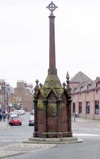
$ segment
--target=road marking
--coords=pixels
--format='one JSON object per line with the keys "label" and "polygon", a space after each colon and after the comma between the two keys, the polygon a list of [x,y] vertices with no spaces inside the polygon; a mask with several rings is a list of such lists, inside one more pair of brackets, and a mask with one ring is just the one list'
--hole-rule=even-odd
{"label": "road marking", "polygon": [[100,136],[99,134],[72,134],[75,136],[83,136],[92,137],[96,137]]}
{"label": "road marking", "polygon": [[78,128],[74,129],[73,127],[73,131],[80,130],[81,131],[82,130],[91,131],[95,130],[93,131],[97,130],[96,131],[100,130],[100,129],[96,128],[92,129],[86,128]]}
{"label": "road marking", "polygon": [[[73,133],[73,136],[81,137],[79,136],[84,137],[100,137],[100,134],[94,134],[80,133]],[[20,140],[0,140],[2,142],[18,142],[16,143],[20,142],[23,142],[25,140],[21,139],[18,139]]]}
{"label": "road marking", "polygon": [[22,142],[27,139],[23,139],[13,140],[5,139],[7,140],[0,140],[2,142]]}
{"label": "road marking", "polygon": [[1,140],[1,142],[12,142],[12,140]]}
{"label": "road marking", "polygon": [[25,141],[23,139],[21,140],[16,140],[16,142],[20,142]]}

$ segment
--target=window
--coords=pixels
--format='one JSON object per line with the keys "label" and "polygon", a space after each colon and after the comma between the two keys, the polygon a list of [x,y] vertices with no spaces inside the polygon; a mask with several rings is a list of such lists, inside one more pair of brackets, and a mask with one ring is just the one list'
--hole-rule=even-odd
{"label": "window", "polygon": [[75,103],[73,103],[73,113],[75,113]]}
{"label": "window", "polygon": [[79,102],[79,113],[82,113],[82,102]]}
{"label": "window", "polygon": [[86,114],[90,114],[90,102],[86,102]]}
{"label": "window", "polygon": [[99,114],[99,101],[95,101],[95,114]]}

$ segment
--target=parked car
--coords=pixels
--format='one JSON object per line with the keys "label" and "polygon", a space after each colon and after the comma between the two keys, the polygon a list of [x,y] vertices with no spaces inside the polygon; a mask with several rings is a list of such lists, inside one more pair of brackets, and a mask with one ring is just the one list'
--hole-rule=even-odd
{"label": "parked car", "polygon": [[24,115],[25,114],[25,110],[24,109],[20,109],[20,111],[19,109],[20,115]]}
{"label": "parked car", "polygon": [[29,126],[34,126],[34,115],[31,115],[29,119]]}
{"label": "parked car", "polygon": [[8,115],[8,119],[11,117],[18,117],[18,113],[14,111],[10,112]]}
{"label": "parked car", "polygon": [[10,117],[9,119],[9,123],[11,126],[14,125],[22,125],[22,120],[18,117]]}
{"label": "parked car", "polygon": [[30,115],[34,115],[34,109],[32,109],[30,113]]}
{"label": "parked car", "polygon": [[20,110],[14,110],[15,113],[16,111],[19,117],[20,114]]}

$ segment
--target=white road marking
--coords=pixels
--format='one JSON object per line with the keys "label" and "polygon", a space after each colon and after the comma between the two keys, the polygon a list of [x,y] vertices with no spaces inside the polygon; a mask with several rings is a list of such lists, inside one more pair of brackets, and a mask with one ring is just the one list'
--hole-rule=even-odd
{"label": "white road marking", "polygon": [[[73,137],[74,136],[80,137],[78,136],[85,137],[100,137],[100,134],[93,134],[81,133],[73,133]],[[25,140],[22,139],[18,139],[20,140],[0,140],[0,142],[23,142]]]}
{"label": "white road marking", "polygon": [[83,134],[73,134],[73,136],[84,136],[89,137],[89,136],[93,137],[97,137],[100,136],[99,134],[85,134],[81,133]]}
{"label": "white road marking", "polygon": [[[80,133],[73,133],[73,136],[77,136],[77,137],[81,136],[86,137],[100,137],[100,134],[92,134]],[[7,140],[0,140],[0,142],[22,142],[26,139],[13,140],[9,140],[5,139]]]}
{"label": "white road marking", "polygon": [[74,129],[73,127],[73,131],[79,130],[82,131],[80,130],[84,131],[82,130],[90,131],[94,131],[92,130],[96,131],[100,130],[100,129],[96,128],[92,129],[86,128],[78,128]]}
{"label": "white road marking", "polygon": [[16,140],[16,142],[21,142],[25,140],[23,140]]}
{"label": "white road marking", "polygon": [[12,142],[12,140],[1,140],[1,142]]}
{"label": "white road marking", "polygon": [[5,139],[7,140],[0,140],[2,142],[24,142],[22,141],[27,140],[25,139],[13,140]]}

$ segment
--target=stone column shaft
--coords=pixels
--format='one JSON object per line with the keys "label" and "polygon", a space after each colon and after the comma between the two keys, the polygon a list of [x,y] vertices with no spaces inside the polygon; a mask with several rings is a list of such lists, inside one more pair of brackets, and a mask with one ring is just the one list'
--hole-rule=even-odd
{"label": "stone column shaft", "polygon": [[56,65],[56,61],[55,58],[56,60],[55,53],[55,25],[54,21],[55,17],[54,15],[50,15],[49,18],[49,69],[48,74],[55,74],[56,75],[57,74]]}

